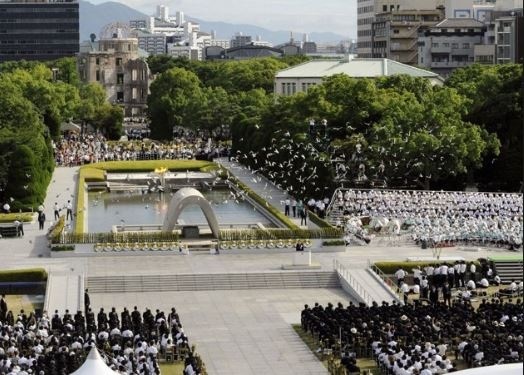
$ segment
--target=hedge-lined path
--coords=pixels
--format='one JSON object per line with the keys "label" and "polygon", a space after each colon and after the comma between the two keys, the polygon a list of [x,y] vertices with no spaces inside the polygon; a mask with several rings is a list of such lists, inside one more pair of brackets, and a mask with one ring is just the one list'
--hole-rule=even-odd
{"label": "hedge-lined path", "polygon": [[[24,223],[24,237],[6,238],[0,239],[0,249],[1,269],[32,267],[43,267],[48,270],[57,269],[61,271],[66,270],[82,268],[85,260],[81,259],[71,260],[53,259],[49,259],[50,253],[46,236],[49,228],[54,222],[54,217],[53,206],[56,201],[61,208],[70,199],[74,205],[74,198],[76,183],[76,178],[78,167],[56,167],[53,173],[52,179],[47,189],[46,197],[43,204],[46,217],[46,221],[44,226],[44,230],[39,230],[36,218],[30,223]],[[65,214],[65,209],[61,213]]]}
{"label": "hedge-lined path", "polygon": [[[228,160],[228,158],[218,158],[213,160],[218,164],[229,170],[231,174],[265,200],[275,208],[284,214],[284,207],[283,203],[290,195],[285,191],[279,188],[272,182],[260,174],[254,172],[237,162]],[[307,226],[301,226],[301,220],[297,211],[297,217],[293,218],[291,208],[289,219],[299,227],[313,229],[318,228],[319,227],[308,219],[307,222]]]}

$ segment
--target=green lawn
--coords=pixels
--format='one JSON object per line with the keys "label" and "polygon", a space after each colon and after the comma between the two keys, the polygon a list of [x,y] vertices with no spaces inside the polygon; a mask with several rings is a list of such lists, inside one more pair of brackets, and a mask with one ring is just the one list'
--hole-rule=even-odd
{"label": "green lawn", "polygon": [[184,367],[184,363],[181,361],[177,362],[171,363],[160,363],[160,367],[161,373],[163,375],[183,375]]}
{"label": "green lawn", "polygon": [[521,252],[520,254],[510,255],[512,254],[506,255],[499,255],[491,256],[488,258],[490,261],[499,262],[522,262],[523,260],[523,256]]}
{"label": "green lawn", "polygon": [[[332,357],[335,361],[335,363],[339,364],[339,359],[332,356],[327,356],[318,351],[319,345],[317,341],[309,334],[302,329],[301,325],[297,324],[292,326],[297,334],[308,347],[317,358],[325,367],[329,369],[328,360]],[[361,370],[361,373],[372,374],[381,374],[375,362],[372,358],[357,358],[357,366],[359,366]]]}
{"label": "green lawn", "polygon": [[34,311],[35,309],[42,308],[42,304],[38,303],[34,303],[30,297],[26,295],[6,295],[6,301],[8,308],[8,310],[12,311],[15,318],[19,312],[23,309],[27,314]]}

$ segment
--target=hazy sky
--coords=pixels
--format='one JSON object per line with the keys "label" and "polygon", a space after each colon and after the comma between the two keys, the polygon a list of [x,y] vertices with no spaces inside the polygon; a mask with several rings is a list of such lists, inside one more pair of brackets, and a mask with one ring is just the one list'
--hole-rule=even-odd
{"label": "hazy sky", "polygon": [[[244,23],[257,25],[272,30],[287,30],[300,32],[323,31],[332,31],[346,36],[356,37],[356,0],[174,0],[170,1],[132,0],[115,0],[148,14],[153,14],[157,5],[162,4],[168,6],[173,15],[178,9],[191,16],[209,21],[222,21],[230,23]],[[97,4],[107,0],[87,0],[93,3]]]}

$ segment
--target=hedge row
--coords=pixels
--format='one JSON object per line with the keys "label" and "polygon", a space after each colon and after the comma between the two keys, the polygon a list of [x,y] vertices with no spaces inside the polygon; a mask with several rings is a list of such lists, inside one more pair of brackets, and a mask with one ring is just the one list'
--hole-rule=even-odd
{"label": "hedge row", "polygon": [[100,169],[112,173],[120,173],[131,172],[135,173],[140,172],[151,172],[158,168],[166,168],[171,171],[202,171],[203,167],[209,170],[208,168],[217,169],[216,164],[208,161],[194,160],[145,160],[143,161],[113,161],[96,163],[88,166],[90,168]]}
{"label": "hedge row", "polygon": [[333,228],[335,227],[325,220],[321,218],[313,212],[309,210],[308,212],[309,218],[309,220],[321,228]]}
{"label": "hedge row", "polygon": [[[413,268],[420,266],[422,270],[425,266],[445,263],[447,262],[440,260],[435,260],[433,261],[393,261],[375,262],[374,265],[380,269],[384,274],[391,275],[395,273],[398,269],[402,267],[406,272],[411,273]],[[473,262],[478,266],[481,264],[477,261]],[[448,261],[447,263],[454,263],[454,261]]]}
{"label": "hedge row", "polygon": [[48,237],[51,241],[53,243],[59,243],[62,232],[65,226],[65,215],[60,215],[59,219],[51,229],[48,235]]}
{"label": "hedge row", "polygon": [[32,213],[11,213],[7,214],[0,214],[0,223],[12,223],[16,220],[23,222],[30,222],[33,220],[34,214]]}
{"label": "hedge row", "polygon": [[288,228],[294,230],[301,229],[296,224],[279,210],[273,206],[268,204],[266,200],[261,197],[246,185],[233,176],[231,174],[229,177],[229,181],[236,186],[241,190],[249,197],[255,201],[269,212],[281,222]]}
{"label": "hedge row", "polygon": [[270,229],[246,229],[234,230],[226,229],[220,231],[219,239],[222,241],[238,241],[261,240],[276,240],[299,239],[337,238],[343,237],[343,231],[336,228],[323,228],[310,230],[306,229],[299,229],[272,228]]}
{"label": "hedge row", "polygon": [[33,268],[31,269],[9,270],[0,271],[0,282],[26,282],[47,281],[47,272],[42,268]]}

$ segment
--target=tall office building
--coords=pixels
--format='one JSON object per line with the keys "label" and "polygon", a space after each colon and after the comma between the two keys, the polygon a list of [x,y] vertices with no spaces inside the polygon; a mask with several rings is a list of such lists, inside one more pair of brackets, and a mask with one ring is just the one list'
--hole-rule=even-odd
{"label": "tall office building", "polygon": [[0,0],[0,62],[12,60],[52,60],[64,57],[75,56],[79,51],[79,5],[77,0]]}

